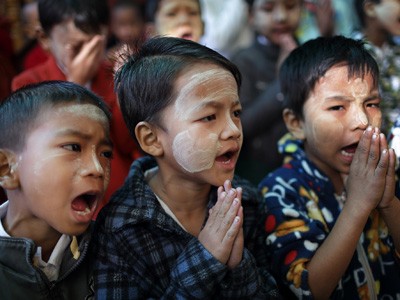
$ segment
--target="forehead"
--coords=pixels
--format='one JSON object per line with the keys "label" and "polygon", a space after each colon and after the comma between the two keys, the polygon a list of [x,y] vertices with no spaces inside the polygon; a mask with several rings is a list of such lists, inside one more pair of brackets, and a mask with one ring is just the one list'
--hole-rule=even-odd
{"label": "forehead", "polygon": [[198,0],[161,0],[159,3],[158,8],[161,9],[171,9],[177,7],[185,7],[196,8],[200,8],[200,5]]}
{"label": "forehead", "polygon": [[76,28],[75,24],[72,18],[54,26],[51,31],[50,35],[53,39],[58,40],[65,43],[74,42],[78,43],[79,42],[86,42],[93,38],[96,34],[100,34],[104,35],[107,34],[107,26],[101,26],[100,32],[96,33],[89,33],[91,34],[86,33],[77,27]]}

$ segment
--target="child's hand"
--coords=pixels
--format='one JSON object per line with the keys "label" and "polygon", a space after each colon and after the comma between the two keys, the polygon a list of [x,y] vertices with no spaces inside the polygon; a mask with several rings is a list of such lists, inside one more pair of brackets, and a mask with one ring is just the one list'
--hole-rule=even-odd
{"label": "child's hand", "polygon": [[[231,265],[235,265],[240,252],[241,244],[240,239],[237,243],[236,240],[242,227],[242,218],[239,212],[241,208],[241,199],[238,198],[238,192],[231,187],[230,181],[226,181],[223,187],[218,187],[218,199],[216,204],[210,211],[210,215],[204,227],[197,238],[210,253],[223,264],[227,264],[234,247],[235,251],[234,257],[230,263]],[[241,198],[241,191],[239,195]]]}
{"label": "child's hand", "polygon": [[378,205],[378,209],[383,209],[389,207],[391,202],[395,199],[395,187],[396,183],[395,176],[396,158],[395,151],[392,149],[388,149],[387,141],[384,135],[382,134],[381,133],[380,144],[380,148],[384,150],[386,149],[389,158],[387,174],[386,175],[386,183],[385,188],[382,199]]}
{"label": "child's hand", "polygon": [[68,56],[66,62],[67,80],[83,85],[85,85],[90,82],[97,72],[102,61],[103,61],[105,53],[105,36],[101,35],[95,35],[91,40],[84,44],[78,52],[69,45],[68,46]]}
{"label": "child's hand", "polygon": [[369,214],[378,204],[381,200],[386,186],[386,177],[388,168],[389,158],[387,149],[381,149],[381,141],[383,134],[379,134],[379,129],[373,129],[369,127],[363,134],[361,138],[352,162],[349,175],[347,182],[347,191],[348,195],[346,205],[354,205],[354,211],[358,213],[362,213],[364,216]]}
{"label": "child's hand", "polygon": [[[242,228],[243,222],[243,207],[240,207],[239,211],[237,215],[240,219],[240,226],[241,228],[237,236],[233,245],[232,251],[228,261],[227,264],[230,269],[232,269],[239,265],[242,259],[244,246],[244,241],[243,226]],[[236,189],[237,193],[237,197],[241,202],[242,196],[242,188],[239,187]]]}

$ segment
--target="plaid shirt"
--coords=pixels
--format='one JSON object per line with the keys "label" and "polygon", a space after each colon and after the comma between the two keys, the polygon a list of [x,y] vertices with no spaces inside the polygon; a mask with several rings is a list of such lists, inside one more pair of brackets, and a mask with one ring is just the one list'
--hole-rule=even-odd
{"label": "plaid shirt", "polygon": [[[102,211],[97,220],[95,236],[95,283],[96,297],[102,299],[137,299],[141,298],[184,299],[231,299],[258,298],[262,299],[277,297],[274,280],[265,269],[258,269],[256,261],[250,251],[245,249],[242,261],[239,266],[231,270],[212,256],[195,237],[183,230],[162,208],[145,179],[145,171],[156,167],[155,159],[145,157],[135,161],[124,185],[112,198],[110,202]],[[260,206],[262,202],[256,190],[245,181],[235,178],[232,185],[243,187],[243,194],[245,246],[255,254],[259,263],[264,263],[265,248],[262,242],[264,236],[258,225],[262,218],[257,215],[261,211]],[[213,188],[209,199],[209,209],[215,204],[217,197],[216,188]]]}

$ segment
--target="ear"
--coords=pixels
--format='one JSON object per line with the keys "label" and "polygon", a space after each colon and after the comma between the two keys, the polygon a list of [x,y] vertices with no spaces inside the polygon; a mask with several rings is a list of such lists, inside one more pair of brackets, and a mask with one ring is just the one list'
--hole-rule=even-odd
{"label": "ear", "polygon": [[365,3],[363,5],[363,9],[365,13],[366,16],[372,18],[376,18],[375,3],[371,1],[365,1]]}
{"label": "ear", "polygon": [[19,186],[19,178],[15,169],[15,154],[12,152],[2,149],[0,149],[0,186],[6,190],[10,190],[17,189]]}
{"label": "ear", "polygon": [[283,118],[285,123],[288,130],[294,137],[298,139],[303,140],[305,139],[304,128],[304,123],[291,109],[285,108],[283,111]]}
{"label": "ear", "polygon": [[50,52],[50,46],[49,37],[46,35],[41,26],[38,26],[36,30],[36,34],[37,38],[38,41],[41,46],[45,51]]}
{"label": "ear", "polygon": [[135,135],[139,144],[143,151],[155,157],[163,155],[164,151],[162,145],[159,140],[157,134],[157,128],[151,125],[147,122],[139,122],[135,128]]}

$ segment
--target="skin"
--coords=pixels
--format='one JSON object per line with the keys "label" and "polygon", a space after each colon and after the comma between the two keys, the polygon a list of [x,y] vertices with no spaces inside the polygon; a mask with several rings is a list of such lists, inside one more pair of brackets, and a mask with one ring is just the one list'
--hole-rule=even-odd
{"label": "skin", "polygon": [[54,26],[48,36],[41,36],[41,40],[44,48],[50,51],[56,59],[58,65],[66,76],[67,80],[83,85],[88,84],[96,74],[101,64],[105,57],[105,45],[107,33],[107,26],[101,26],[101,32],[97,34],[87,34],[75,26],[74,22],[70,19]]}
{"label": "skin", "polygon": [[400,2],[397,0],[381,0],[379,4],[374,4],[374,8],[376,15],[376,17],[381,24],[384,29],[392,35],[400,35]]}
{"label": "skin", "polygon": [[302,5],[300,0],[256,0],[254,2],[251,14],[251,22],[255,30],[259,33],[263,35],[274,44],[281,44],[283,39],[288,36],[292,36],[299,25],[301,14]]}
{"label": "skin", "polygon": [[157,35],[162,35],[183,38],[199,42],[203,34],[204,26],[201,16],[199,2],[196,0],[161,0],[155,18],[155,30]]}
{"label": "skin", "polygon": [[[7,190],[7,195],[10,200],[6,217],[2,221],[6,230],[11,236],[31,238],[38,245],[43,247],[44,258],[48,257],[61,234],[78,235],[84,232],[90,224],[97,205],[102,198],[109,182],[110,168],[112,149],[109,134],[109,125],[105,115],[100,109],[92,105],[78,105],[74,104],[47,109],[43,112],[26,140],[26,147],[20,152],[15,154],[15,162],[14,171],[17,177],[18,183],[17,187]],[[86,201],[81,201],[86,207],[75,208],[78,198],[84,194],[93,195],[91,206],[87,207]],[[80,108],[81,114],[73,113]]]}
{"label": "skin", "polygon": [[134,45],[134,42],[142,38],[145,28],[145,24],[143,18],[136,9],[129,7],[117,7],[112,11],[111,18],[111,31],[121,43],[125,43],[129,45]]}
{"label": "skin", "polygon": [[305,103],[303,110],[304,119],[301,123],[303,133],[305,137],[305,150],[309,158],[326,174],[332,179],[339,195],[344,188],[340,174],[348,174],[357,144],[363,132],[368,126],[379,127],[381,123],[381,112],[379,108],[380,101],[378,87],[374,86],[372,77],[369,73],[363,78],[348,78],[347,66],[337,66],[327,71],[325,75],[319,80],[309,98]]}
{"label": "skin", "polygon": [[[196,64],[184,71],[176,80],[174,87],[176,98],[175,103],[166,108],[163,112],[160,126],[156,128],[157,142],[157,149],[162,148],[156,157],[159,169],[149,183],[151,187],[169,207],[187,231],[197,237],[207,250],[217,259],[231,268],[236,267],[242,259],[243,247],[243,209],[241,205],[241,188],[233,188],[230,181],[233,177],[236,162],[242,143],[242,130],[239,115],[241,108],[238,95],[238,88],[236,82],[230,73],[212,64],[203,63]],[[211,186],[219,186],[217,204],[211,209],[206,223],[203,227],[207,212],[208,199]],[[197,156],[200,152],[207,164],[199,162]],[[233,154],[228,157],[223,155],[228,152]],[[180,153],[173,146],[178,144]],[[206,80],[205,73],[212,77]],[[177,121],[170,122],[173,118]],[[190,85],[190,89],[184,89]]]}
{"label": "skin", "polygon": [[[348,78],[347,67],[338,65],[332,68],[317,82],[313,91],[305,103],[303,110],[304,118],[300,120],[291,119],[293,127],[288,126],[295,135],[303,137],[307,155],[334,183],[336,193],[341,194],[345,185],[341,179],[341,173],[349,174],[346,183],[347,200],[333,228],[326,239],[318,249],[307,265],[309,276],[308,282],[314,299],[325,299],[332,293],[346,270],[351,260],[362,232],[370,214],[376,207],[380,212],[392,235],[397,250],[400,245],[400,232],[395,215],[400,213],[400,203],[394,195],[395,177],[395,155],[393,150],[388,148],[387,142],[385,137],[376,126],[380,126],[381,116],[379,108],[379,94],[370,74],[366,74],[364,78]],[[359,146],[355,149],[345,147],[355,143]],[[285,121],[291,120],[286,113]]]}

